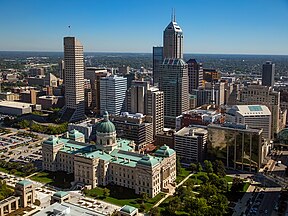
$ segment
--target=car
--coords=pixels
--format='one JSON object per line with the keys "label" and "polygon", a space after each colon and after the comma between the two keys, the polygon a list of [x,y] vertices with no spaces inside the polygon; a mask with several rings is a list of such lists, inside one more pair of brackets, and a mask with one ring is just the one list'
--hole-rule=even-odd
{"label": "car", "polygon": [[264,212],[266,215],[268,212],[268,210],[266,208]]}

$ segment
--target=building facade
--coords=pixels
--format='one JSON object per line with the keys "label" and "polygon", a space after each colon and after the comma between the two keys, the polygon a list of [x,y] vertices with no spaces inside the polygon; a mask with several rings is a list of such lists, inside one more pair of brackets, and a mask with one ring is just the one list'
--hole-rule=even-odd
{"label": "building facade", "polygon": [[120,115],[121,111],[125,110],[125,101],[127,86],[127,78],[121,77],[114,75],[115,76],[104,77],[100,79],[100,102],[101,100],[100,109],[100,113],[102,114],[106,111],[107,111],[111,114],[116,115]]}
{"label": "building facade", "polygon": [[171,21],[165,29],[163,35],[163,59],[166,58],[177,58],[182,59],[183,57],[183,34],[182,30],[178,24],[176,23],[175,16],[174,16]]}
{"label": "building facade", "polygon": [[158,86],[159,82],[160,70],[159,72],[160,66],[162,64],[163,60],[163,47],[153,47],[153,85]]}
{"label": "building facade", "polygon": [[272,125],[271,117],[271,113],[267,106],[263,105],[235,105],[226,112],[226,120],[229,122],[239,124],[244,124],[251,128],[255,128],[262,129],[263,131],[263,137],[268,140],[270,141],[271,139],[271,123]]}
{"label": "building facade", "polygon": [[278,91],[274,91],[272,87],[270,86],[253,85],[250,85],[243,87],[240,92],[240,100],[236,103],[241,104],[247,104],[245,105],[254,104],[259,104],[264,105],[268,107],[271,113],[272,122],[271,127],[272,135],[274,136],[285,127],[286,121],[285,123],[286,115],[287,111],[285,111],[286,109],[281,110],[280,96],[280,92]]}
{"label": "building facade", "polygon": [[164,123],[165,127],[170,127],[175,128],[175,118],[179,115],[185,111],[189,110],[189,105],[188,82],[188,65],[181,59],[172,59],[166,58],[163,63],[160,67],[161,73],[159,89],[164,92]]}
{"label": "building facade", "polygon": [[127,113],[129,112],[123,112],[119,115],[117,115],[111,116],[111,122],[114,124],[119,138],[124,138],[129,140],[133,140],[136,146],[136,150],[138,151],[153,141],[153,117],[151,116],[146,116],[140,113],[132,114]]}
{"label": "building facade", "polygon": [[263,63],[262,70],[262,85],[265,86],[272,86],[273,88],[274,84],[275,68],[275,64],[270,61],[267,61],[264,65]]}
{"label": "building facade", "polygon": [[264,158],[267,153],[267,148],[265,143],[262,138],[262,129],[253,129],[246,126],[248,125],[238,124],[227,124],[220,125],[210,124],[207,128],[208,132],[207,151],[207,159],[214,160],[218,159],[222,161],[226,166],[235,169],[257,172],[260,168]]}
{"label": "building facade", "polygon": [[131,113],[142,113],[146,115],[149,115],[153,117],[153,137],[158,133],[162,131],[164,127],[164,93],[154,86],[150,86],[148,82],[142,81],[133,81],[131,87],[127,91],[127,111]]}
{"label": "building facade", "polygon": [[202,63],[198,63],[195,59],[189,59],[186,63],[188,64],[188,68],[189,86],[189,93],[192,94],[193,90],[194,89],[198,89],[198,87],[201,87],[203,83],[203,70]]}
{"label": "building facade", "polygon": [[84,66],[83,47],[81,43],[74,37],[64,37],[64,55],[65,77],[65,107],[63,111],[62,117],[62,121],[67,121],[71,122],[80,120],[85,119],[85,112],[84,89]]}
{"label": "building facade", "polygon": [[206,148],[206,145],[208,133],[206,129],[194,127],[184,127],[175,133],[175,150],[182,163],[190,164],[192,162],[201,162],[204,160]]}

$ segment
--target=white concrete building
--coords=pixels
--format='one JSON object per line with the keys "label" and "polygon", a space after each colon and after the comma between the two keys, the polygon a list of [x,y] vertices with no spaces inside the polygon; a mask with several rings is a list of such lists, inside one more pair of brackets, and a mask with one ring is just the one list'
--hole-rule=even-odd
{"label": "white concrete building", "polygon": [[30,113],[35,110],[41,110],[41,105],[35,104],[27,103],[12,101],[0,101],[0,113],[11,115],[21,115],[25,114]]}
{"label": "white concrete building", "polygon": [[229,122],[234,123],[245,124],[249,126],[250,128],[254,128],[263,129],[263,137],[270,141],[271,137],[271,123],[272,125],[271,117],[271,113],[267,106],[263,105],[235,105],[226,112],[226,120]]}
{"label": "white concrete building", "polygon": [[100,102],[101,100],[100,109],[100,113],[102,114],[106,111],[107,111],[111,114],[115,115],[119,115],[123,109],[125,105],[125,101],[127,86],[127,78],[121,77],[115,75],[113,76],[105,77],[100,79]]}

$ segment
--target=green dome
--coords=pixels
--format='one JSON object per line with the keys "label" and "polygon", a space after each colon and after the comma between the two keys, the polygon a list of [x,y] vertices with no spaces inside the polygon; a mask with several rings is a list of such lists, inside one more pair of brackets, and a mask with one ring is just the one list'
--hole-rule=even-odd
{"label": "green dome", "polygon": [[74,140],[78,138],[83,138],[84,136],[84,134],[83,134],[77,130],[74,129],[68,132],[70,133],[68,134],[70,139],[73,139]]}
{"label": "green dome", "polygon": [[278,141],[279,139],[280,143],[284,144],[288,144],[288,128],[287,128],[283,129],[283,130],[279,132],[278,137]]}
{"label": "green dome", "polygon": [[157,160],[158,159],[149,155],[146,155],[144,156],[136,163],[139,164],[147,166],[152,167],[158,164],[160,162]]}
{"label": "green dome", "polygon": [[52,135],[53,136],[51,136],[47,139],[44,141],[42,142],[45,144],[54,145],[58,144],[58,138],[57,137]]}
{"label": "green dome", "polygon": [[102,133],[112,133],[116,131],[114,124],[109,120],[109,115],[107,111],[106,111],[104,115],[103,114],[104,119],[105,120],[103,120],[97,124],[96,131]]}
{"label": "green dome", "polygon": [[165,146],[161,146],[156,152],[155,150],[155,155],[158,156],[164,157],[168,157],[174,154],[176,152],[172,149],[168,147],[170,146],[163,145]]}

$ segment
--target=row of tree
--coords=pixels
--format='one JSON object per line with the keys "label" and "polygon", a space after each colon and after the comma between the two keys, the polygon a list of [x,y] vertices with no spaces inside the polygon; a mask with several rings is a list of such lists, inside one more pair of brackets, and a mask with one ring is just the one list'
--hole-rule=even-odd
{"label": "row of tree", "polygon": [[0,160],[0,167],[1,167],[9,171],[10,174],[15,174],[18,170],[18,172],[22,173],[22,176],[27,176],[35,172],[36,170],[36,168],[33,163],[22,164],[18,162],[8,162],[4,160]]}
{"label": "row of tree", "polygon": [[32,131],[35,132],[48,134],[52,135],[59,134],[66,132],[68,128],[68,123],[63,123],[56,126],[52,125],[42,125],[35,122],[24,119],[18,122],[17,121],[9,125],[20,129],[24,129],[28,128]]}

